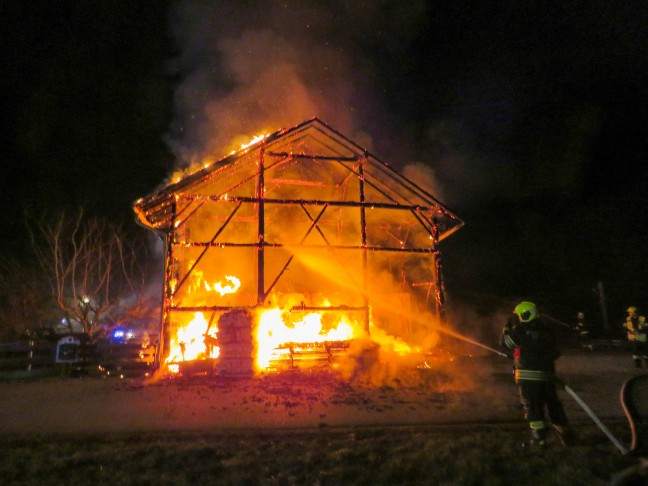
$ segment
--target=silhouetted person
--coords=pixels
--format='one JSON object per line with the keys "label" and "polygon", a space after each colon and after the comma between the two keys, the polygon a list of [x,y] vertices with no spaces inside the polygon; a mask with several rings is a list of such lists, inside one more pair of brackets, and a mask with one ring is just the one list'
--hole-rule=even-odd
{"label": "silhouetted person", "polygon": [[517,321],[509,319],[503,330],[500,343],[505,348],[514,351],[515,380],[519,388],[520,398],[531,432],[531,446],[545,447],[548,429],[545,417],[545,407],[554,428],[558,433],[563,443],[567,440],[568,420],[556,390],[555,361],[560,354],[553,334],[540,318],[535,304],[525,301],[516,306],[514,311]]}
{"label": "silhouetted person", "polygon": [[573,328],[573,331],[578,342],[582,348],[589,351],[593,351],[593,345],[592,338],[589,326],[585,318],[585,314],[582,312],[578,312],[576,321]]}
{"label": "silhouetted person", "polygon": [[633,360],[636,367],[641,368],[643,358],[648,368],[648,346],[647,337],[648,327],[644,316],[639,315],[636,307],[632,306],[627,309],[628,316],[623,324],[623,326],[626,331],[628,340],[631,346]]}

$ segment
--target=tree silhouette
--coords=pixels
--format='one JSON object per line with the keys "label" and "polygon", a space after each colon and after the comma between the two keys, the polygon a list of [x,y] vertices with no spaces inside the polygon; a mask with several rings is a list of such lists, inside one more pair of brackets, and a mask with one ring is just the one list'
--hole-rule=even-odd
{"label": "tree silhouette", "polygon": [[146,301],[145,288],[147,273],[148,254],[145,238],[127,235],[121,226],[93,217],[86,217],[82,208],[74,216],[63,213],[51,221],[29,218],[28,228],[30,232],[33,250],[49,284],[51,296],[62,312],[71,332],[82,332],[93,342],[129,319],[140,318],[150,311],[151,307]]}

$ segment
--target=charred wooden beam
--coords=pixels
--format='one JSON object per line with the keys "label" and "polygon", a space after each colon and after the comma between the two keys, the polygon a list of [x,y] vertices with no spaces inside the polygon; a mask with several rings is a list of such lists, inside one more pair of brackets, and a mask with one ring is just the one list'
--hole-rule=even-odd
{"label": "charred wooden beam", "polygon": [[[174,266],[173,261],[173,251],[175,240],[175,231],[165,235],[165,263],[164,282],[162,291],[163,295],[162,313],[159,334],[159,341],[156,353],[156,365],[160,366],[169,346],[168,328],[170,320],[170,309],[172,300],[173,292],[171,284],[173,277]],[[175,200],[172,205],[172,213],[173,217],[172,222],[175,217],[176,209]]]}
{"label": "charred wooden beam", "polygon": [[265,200],[264,195],[265,191],[264,174],[264,149],[259,152],[258,165],[258,174],[256,192],[256,204],[258,204],[258,232],[257,273],[257,303],[260,304],[265,300],[265,294],[264,290],[265,282],[264,244],[265,240],[265,216],[264,212],[265,206]]}
{"label": "charred wooden beam", "polygon": [[224,230],[227,226],[236,213],[240,208],[243,204],[239,204],[232,212],[227,219],[216,232],[210,241],[208,245],[206,245],[196,260],[178,284],[173,293],[175,296],[179,290],[191,274],[195,268],[204,256],[209,248],[209,247],[213,246],[216,240]]}
{"label": "charred wooden beam", "polygon": [[174,305],[169,307],[170,310],[181,312],[224,312],[233,310],[246,309],[255,309],[259,307],[258,305],[242,306],[243,305],[229,306],[176,306]]}
{"label": "charred wooden beam", "polygon": [[360,158],[355,156],[350,157],[330,156],[326,156],[311,154],[300,153],[280,152],[268,152],[268,155],[279,157],[307,159],[314,160],[323,160],[353,162],[357,162]]}
{"label": "charred wooden beam", "polygon": [[[265,242],[261,245],[266,248],[292,248],[315,249],[323,249],[332,248],[344,250],[367,250],[371,252],[389,252],[412,253],[432,253],[436,250],[433,248],[416,248],[388,247],[366,246],[366,247],[350,245],[314,245],[316,244],[287,245],[276,243],[269,243]],[[212,242],[185,242],[177,245],[187,247],[207,247],[211,246],[216,247],[259,247],[260,245],[256,243]]]}
{"label": "charred wooden beam", "polygon": [[334,306],[312,306],[300,305],[298,306],[294,306],[289,309],[292,311],[364,311],[366,306],[350,306],[346,305]]}
{"label": "charred wooden beam", "polygon": [[[264,305],[251,305],[245,306],[241,305],[231,306],[175,306],[173,305],[168,308],[171,310],[183,312],[223,312],[233,310],[246,309],[251,310],[268,307]],[[286,309],[294,312],[301,311],[321,311],[325,312],[329,311],[333,312],[338,311],[365,311],[365,306],[350,306],[346,305],[334,306],[313,306],[299,305]]]}
{"label": "charred wooden beam", "polygon": [[[363,298],[365,310],[364,321],[365,332],[370,336],[370,317],[368,293],[368,266],[367,233],[366,229],[367,225],[366,221],[365,206],[361,204],[360,211],[361,237],[362,267],[363,279]],[[365,203],[364,173],[363,164],[365,159],[359,161],[358,166],[358,170],[360,177],[358,178],[359,184],[359,195],[361,203]]]}
{"label": "charred wooden beam", "polygon": [[228,196],[215,196],[201,195],[179,194],[178,198],[182,200],[193,200],[197,201],[204,200],[210,200],[215,202],[228,203],[239,203],[237,202],[291,205],[301,204],[308,205],[322,205],[346,207],[362,207],[370,209],[385,209],[411,211],[426,212],[441,212],[439,206],[427,206],[416,204],[410,205],[406,205],[394,203],[382,203],[366,201],[347,201],[325,200],[289,199],[281,199],[254,197]]}
{"label": "charred wooden beam", "polygon": [[[173,224],[176,230],[186,223],[198,210],[206,204],[206,201],[201,201],[196,207],[192,209],[188,215],[180,221]],[[177,216],[176,218],[180,217],[184,211],[190,207],[193,201],[190,201]]]}
{"label": "charred wooden beam", "polygon": [[[326,247],[330,249],[335,257],[337,258],[348,277],[350,283],[352,281],[353,287],[357,287],[354,276],[349,271],[346,265],[342,261],[339,255],[335,250],[335,246],[330,243],[328,239],[320,228],[318,223],[316,229],[326,244]],[[305,206],[301,205],[303,210],[311,221],[315,221],[311,215]]]}
{"label": "charred wooden beam", "polygon": [[[296,255],[292,254],[289,258],[272,283],[267,290],[264,291],[264,301],[266,296],[270,293],[278,281],[285,272]],[[317,225],[318,221],[322,217],[328,206],[324,206],[318,215],[316,219],[311,221],[311,225],[310,226],[303,237],[300,241],[299,245],[301,246],[306,239]]]}
{"label": "charred wooden beam", "polygon": [[437,306],[437,310],[440,321],[443,323],[445,322],[445,290],[443,276],[443,271],[440,253],[437,248],[439,231],[438,224],[436,224],[436,220],[434,220],[433,233],[435,251],[433,255],[434,271],[436,283],[435,288],[435,293]]}

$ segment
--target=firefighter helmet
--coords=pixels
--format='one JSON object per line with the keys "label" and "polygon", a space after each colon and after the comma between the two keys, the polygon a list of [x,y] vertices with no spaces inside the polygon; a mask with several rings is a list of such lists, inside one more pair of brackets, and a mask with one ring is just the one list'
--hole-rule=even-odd
{"label": "firefighter helmet", "polygon": [[628,306],[627,312],[632,314],[636,314],[637,312],[637,308],[633,306],[629,307]]}
{"label": "firefighter helmet", "polygon": [[524,301],[517,305],[514,312],[519,318],[521,322],[528,322],[538,317],[538,313],[536,305],[528,301]]}

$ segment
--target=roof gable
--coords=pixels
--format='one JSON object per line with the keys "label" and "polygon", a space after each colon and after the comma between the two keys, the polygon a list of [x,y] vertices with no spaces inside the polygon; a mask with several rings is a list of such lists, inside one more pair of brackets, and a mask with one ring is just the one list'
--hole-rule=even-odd
{"label": "roof gable", "polygon": [[[267,202],[282,202],[295,204],[284,204],[276,216],[290,212],[300,212],[303,205],[335,207],[338,215],[362,207],[371,210],[366,212],[368,227],[378,230],[394,224],[438,229],[438,240],[443,239],[464,223],[432,195],[349,139],[317,118],[313,118],[289,129],[282,129],[243,149],[205,167],[181,180],[135,202],[134,209],[141,223],[151,228],[170,232],[179,214],[191,214],[208,201],[237,200],[252,202],[261,197]],[[384,235],[380,236],[369,230],[368,245],[372,239],[382,240]],[[260,177],[262,177],[263,195],[258,194]],[[252,208],[243,208],[253,218]]]}

